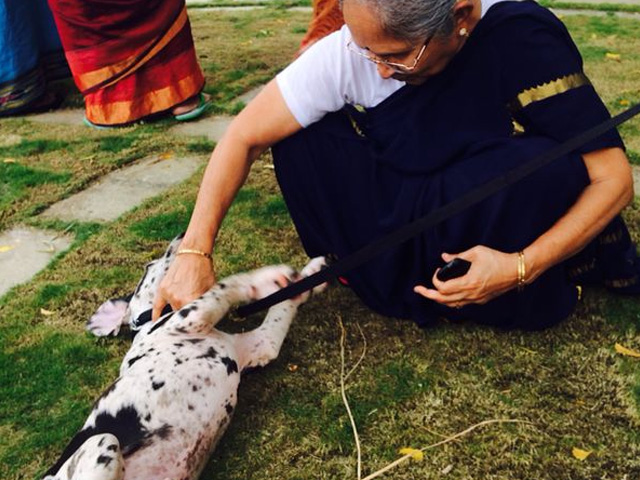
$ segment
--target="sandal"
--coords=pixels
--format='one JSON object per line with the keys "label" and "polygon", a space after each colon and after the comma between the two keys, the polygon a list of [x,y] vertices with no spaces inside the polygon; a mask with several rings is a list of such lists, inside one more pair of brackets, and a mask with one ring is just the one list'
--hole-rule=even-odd
{"label": "sandal", "polygon": [[121,128],[129,125],[104,125],[96,124],[92,123],[85,115],[83,122],[86,126],[99,130],[107,130]]}
{"label": "sandal", "polygon": [[182,114],[174,115],[174,119],[178,121],[189,121],[199,117],[211,106],[211,101],[205,97],[205,94],[201,91],[198,95],[198,105],[191,110],[187,112]]}

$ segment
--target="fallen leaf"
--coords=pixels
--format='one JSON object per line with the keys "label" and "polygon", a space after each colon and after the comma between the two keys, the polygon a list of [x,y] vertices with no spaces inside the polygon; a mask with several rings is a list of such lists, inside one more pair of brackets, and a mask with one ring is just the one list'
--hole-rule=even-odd
{"label": "fallen leaf", "polygon": [[630,101],[625,99],[621,99],[619,102],[619,105],[624,106],[628,106],[630,105]]}
{"label": "fallen leaf", "polygon": [[13,164],[17,163],[17,160],[13,158],[5,158],[4,160],[3,158],[3,163],[8,164]]}
{"label": "fallen leaf", "polygon": [[41,314],[46,316],[50,316],[55,314],[55,312],[47,310],[43,308],[41,308],[40,311]]}
{"label": "fallen leaf", "polygon": [[399,449],[399,453],[402,455],[411,455],[412,459],[416,460],[417,461],[422,461],[424,457],[424,453],[420,450],[408,447],[407,447]]}
{"label": "fallen leaf", "polygon": [[621,60],[621,55],[616,53],[608,52],[605,54],[605,58],[612,60],[614,60],[620,62]]}
{"label": "fallen leaf", "polygon": [[0,253],[4,253],[11,250],[15,248],[14,246],[4,245],[5,246],[0,246]]}
{"label": "fallen leaf", "polygon": [[294,364],[289,364],[288,366],[288,370],[291,372],[296,372],[298,369],[298,365]]}
{"label": "fallen leaf", "polygon": [[635,351],[625,347],[618,343],[616,343],[615,346],[615,351],[618,353],[626,356],[630,356],[636,358],[640,358],[640,352]]}
{"label": "fallen leaf", "polygon": [[454,465],[450,464],[449,465],[442,469],[441,472],[442,475],[446,475],[452,471],[453,470],[453,466]]}
{"label": "fallen leaf", "polygon": [[572,450],[572,455],[577,459],[581,461],[585,460],[588,456],[590,456],[592,452],[584,450],[574,447]]}
{"label": "fallen leaf", "polygon": [[159,158],[163,160],[167,160],[172,158],[174,157],[174,153],[170,151],[166,152],[165,152],[159,155]]}

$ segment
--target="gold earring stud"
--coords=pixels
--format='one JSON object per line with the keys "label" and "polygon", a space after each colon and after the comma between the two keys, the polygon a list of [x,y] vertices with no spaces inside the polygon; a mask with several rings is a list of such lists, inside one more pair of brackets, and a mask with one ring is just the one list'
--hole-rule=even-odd
{"label": "gold earring stud", "polygon": [[467,28],[463,27],[459,30],[459,35],[462,37],[468,37],[469,34]]}

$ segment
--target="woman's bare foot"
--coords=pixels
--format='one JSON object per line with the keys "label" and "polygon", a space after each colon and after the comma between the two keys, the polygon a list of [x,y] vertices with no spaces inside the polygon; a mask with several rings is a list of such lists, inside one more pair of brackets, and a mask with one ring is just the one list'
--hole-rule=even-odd
{"label": "woman's bare foot", "polygon": [[[179,115],[187,113],[195,109],[200,106],[201,99],[200,93],[199,93],[173,108],[171,112],[174,116]],[[202,93],[203,99],[203,103],[210,102],[211,96],[205,93]]]}

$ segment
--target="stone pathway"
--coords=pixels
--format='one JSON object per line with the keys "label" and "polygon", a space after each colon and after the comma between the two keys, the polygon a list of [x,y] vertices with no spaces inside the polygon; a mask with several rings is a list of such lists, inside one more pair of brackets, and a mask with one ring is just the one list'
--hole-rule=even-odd
{"label": "stone pathway", "polygon": [[39,123],[68,125],[79,126],[84,126],[84,120],[85,114],[84,109],[67,109],[63,110],[54,110],[54,111],[37,114],[29,115],[25,117],[28,120]]}
{"label": "stone pathway", "polygon": [[138,162],[134,165],[108,174],[87,189],[55,204],[41,214],[41,218],[66,221],[93,222],[108,222],[116,219],[123,214],[137,206],[146,200],[157,195],[168,188],[189,178],[205,162],[200,158],[173,158],[163,159],[152,157]]}
{"label": "stone pathway", "polygon": [[[192,122],[187,122],[170,127],[170,132],[181,135],[196,136],[205,136],[210,140],[217,142],[221,139],[228,126],[234,117],[224,116],[215,116],[211,117],[206,117],[198,121]],[[238,97],[236,101],[247,104],[256,97],[263,87],[261,85]]]}
{"label": "stone pathway", "polygon": [[52,259],[59,253],[67,249],[71,245],[73,238],[68,235],[62,235],[57,232],[40,230],[28,227],[17,227],[0,235],[0,286],[0,296],[4,295],[7,291],[16,285],[27,281],[47,266]]}

